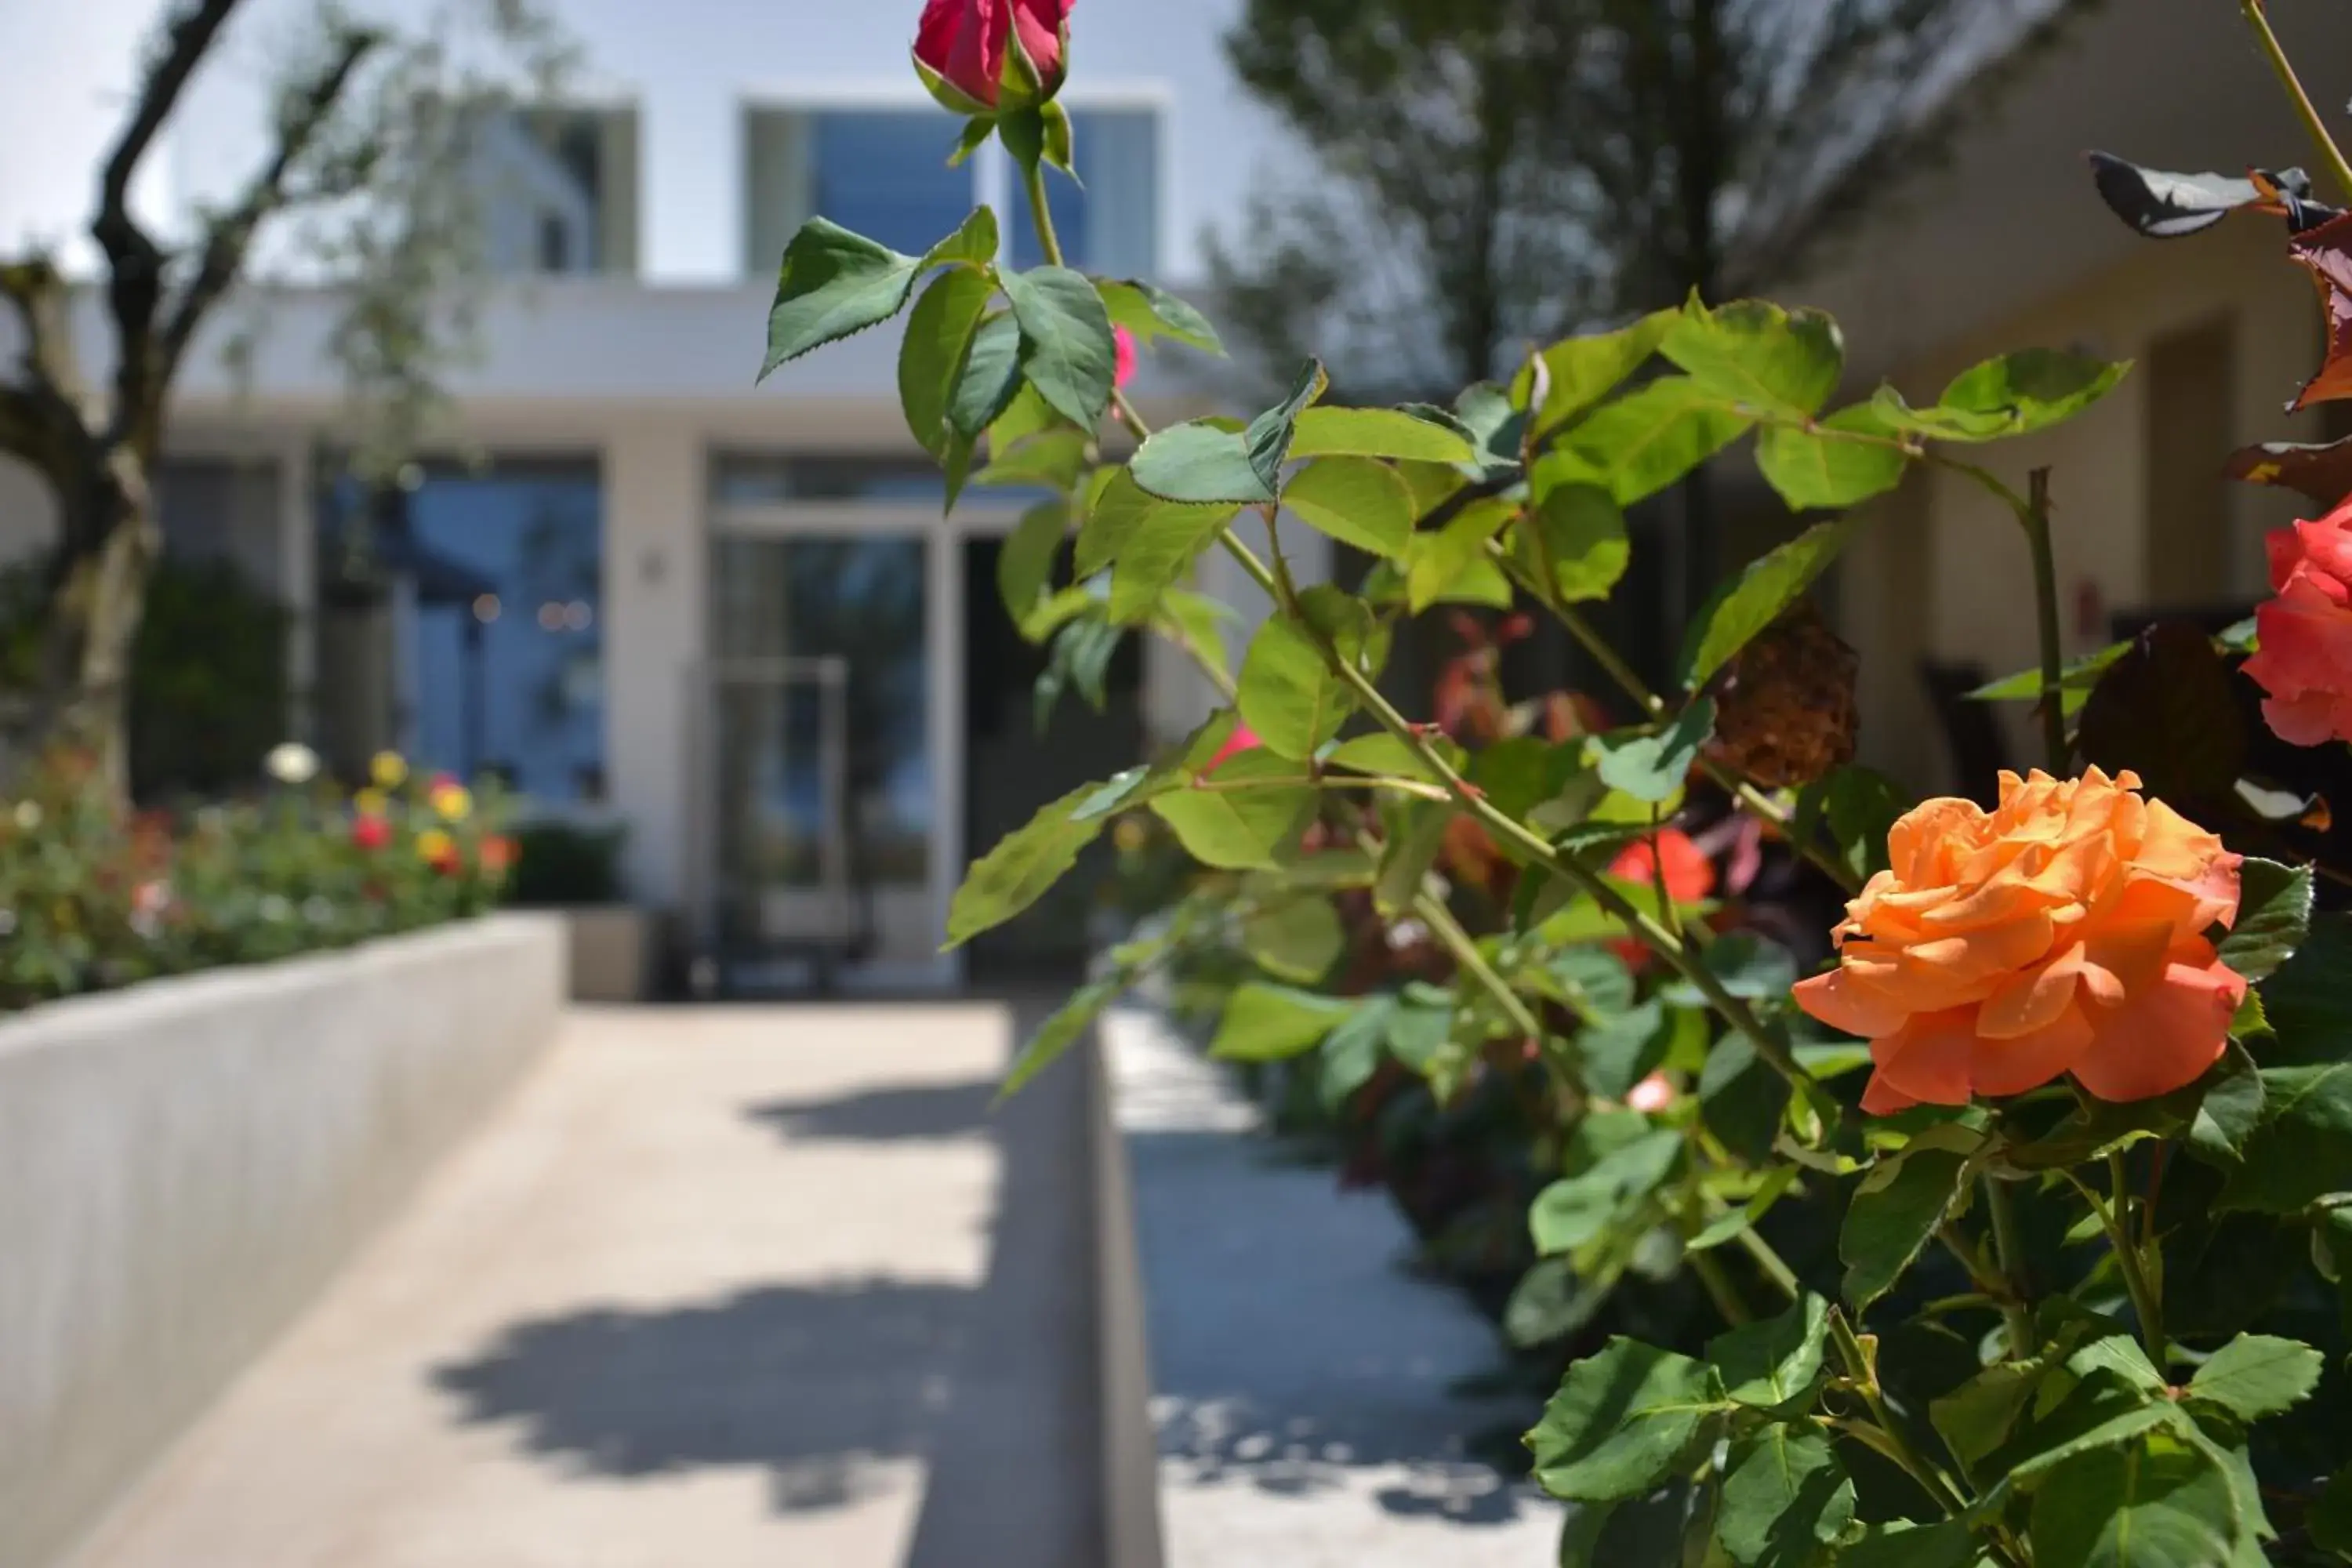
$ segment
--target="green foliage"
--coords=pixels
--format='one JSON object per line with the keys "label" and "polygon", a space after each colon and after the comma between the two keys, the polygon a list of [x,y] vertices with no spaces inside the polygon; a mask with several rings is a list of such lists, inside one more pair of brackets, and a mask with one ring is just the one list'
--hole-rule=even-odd
{"label": "green foliage", "polygon": [[[1286,394],[1248,420],[1213,415],[1155,431],[1120,403],[1132,456],[1108,458],[1111,328],[1214,351],[1218,336],[1189,306],[1148,284],[996,267],[993,232],[919,263],[813,229],[786,346],[850,328],[943,267],[917,304],[900,371],[911,427],[959,482],[986,440],[982,482],[1045,489],[1001,553],[999,589],[1024,637],[1053,647],[1047,683],[1088,688],[1130,626],[1173,640],[1223,696],[1218,711],[1180,746],[1053,805],[980,860],[952,908],[951,943],[1019,913],[1114,825],[1122,860],[1180,852],[1201,868],[1164,916],[1114,952],[1015,1062],[1014,1085],[1058,1057],[1131,984],[1165,973],[1187,1017],[1217,1019],[1211,1054],[1255,1068],[1283,1125],[1311,1128],[1394,1194],[1435,1268],[1472,1280],[1511,1342],[1567,1370],[1528,1440],[1538,1483],[1572,1503],[1559,1561],[1622,1568],[1927,1568],[2182,1562],[2236,1568],[2328,1538],[2352,1507],[2314,1495],[2312,1478],[2347,1468],[2314,1394],[2352,1331],[2352,921],[2316,914],[2314,868],[2248,858],[2220,956],[2254,986],[2223,1038],[2156,1039],[2213,1063],[2194,1083],[2132,1103],[2106,1103],[2062,1078],[1993,1103],[1882,1112],[1899,1051],[2000,1050],[1984,1012],[2067,979],[2060,1020],[2094,1019],[2162,965],[2130,944],[2053,904],[2045,932],[1990,895],[1957,912],[1924,898],[1916,918],[1990,966],[1961,980],[1844,927],[1847,991],[1799,989],[1838,904],[1886,868],[1890,832],[1916,797],[1888,776],[1846,764],[1804,783],[1742,742],[1761,728],[1846,723],[1852,663],[1776,633],[1916,462],[1988,488],[2041,550],[2051,521],[1999,479],[1938,449],[2037,433],[2095,405],[2126,368],[2056,352],[1988,360],[1917,409],[1893,390],[1837,408],[1845,345],[1827,316],[1757,300],[1689,304],[1536,349],[1496,382],[1490,351],[1450,405],[1328,405],[1328,376],[1300,345]],[[2321,820],[2307,798],[2252,780],[2226,663],[2248,636],[2161,628],[2067,671],[2046,749],[2137,771],[2175,810],[2273,852]],[[1835,511],[1720,584],[1685,628],[1674,690],[1655,692],[1604,637],[1628,617],[1641,503],[1685,483],[1698,507],[1707,463],[1752,431],[1761,475],[1791,510]],[[1510,646],[1529,633],[1526,606],[1549,616],[1622,694],[1520,692]],[[1257,542],[1280,511],[1370,560],[1358,590],[1307,582]],[[1207,549],[1223,549],[1270,601],[1244,649],[1186,577]],[[1381,1],[1320,20],[1373,58],[1412,49],[1423,25]],[[2021,854],[2000,899],[2051,898],[2080,870],[2072,841]],[[1453,640],[1428,693],[1390,645],[1441,605]],[[1910,1037],[1843,1038],[1795,1004],[1871,1021],[1881,987],[1903,993]],[[1512,33],[1511,73],[1562,39],[1548,16]],[[1044,116],[1006,129],[1017,159],[1052,155]],[[2040,673],[1979,695],[2039,699]],[[1447,20],[1453,37],[1487,37],[1480,12]],[[1074,528],[1076,580],[1055,581]]]}
{"label": "green foliage", "polygon": [[88,759],[62,752],[38,765],[15,796],[0,801],[0,1013],[155,978],[331,950],[485,912],[499,901],[515,847],[501,831],[504,808],[492,791],[478,799],[460,791],[461,810],[443,810],[421,785],[389,795],[364,813],[322,779],[175,816],[155,812],[131,814],[92,787]]}

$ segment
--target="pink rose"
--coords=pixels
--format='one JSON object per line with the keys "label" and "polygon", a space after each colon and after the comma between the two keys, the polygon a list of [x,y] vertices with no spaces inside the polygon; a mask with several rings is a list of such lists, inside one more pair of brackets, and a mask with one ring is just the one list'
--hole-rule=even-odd
{"label": "pink rose", "polygon": [[1122,390],[1130,383],[1137,370],[1137,343],[1132,334],[1125,326],[1115,326],[1116,361],[1115,386]]}
{"label": "pink rose", "polygon": [[2269,535],[2266,542],[2276,598],[2259,607],[2256,617],[2261,647],[2245,663],[2245,672],[2268,692],[2263,712],[2274,732],[2292,744],[2314,747],[2334,738],[2352,739],[2352,501],[2316,521],[2301,521]]}
{"label": "pink rose", "polygon": [[960,113],[982,113],[998,107],[1009,42],[1017,38],[1018,47],[1034,70],[1042,97],[1052,97],[1064,76],[1067,16],[1073,0],[927,0],[912,52],[920,72],[943,104]]}

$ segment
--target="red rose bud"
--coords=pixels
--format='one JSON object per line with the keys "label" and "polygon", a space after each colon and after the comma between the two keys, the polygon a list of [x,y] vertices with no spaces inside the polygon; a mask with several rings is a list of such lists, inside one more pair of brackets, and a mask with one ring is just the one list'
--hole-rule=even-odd
{"label": "red rose bud", "polygon": [[1208,777],[1233,757],[1246,752],[1257,749],[1264,743],[1246,724],[1236,724],[1230,737],[1200,772],[1199,777]]}
{"label": "red rose bud", "polygon": [[1115,388],[1121,389],[1128,387],[1137,371],[1137,343],[1132,334],[1125,326],[1115,326],[1116,362]]}
{"label": "red rose bud", "polygon": [[388,845],[391,836],[390,826],[384,817],[370,815],[361,815],[352,821],[352,838],[355,847],[369,852],[380,851]]}
{"label": "red rose bud", "polygon": [[938,101],[955,112],[974,115],[992,113],[1003,106],[1008,76],[1018,98],[1031,103],[1049,99],[1058,90],[1065,74],[1067,17],[1072,0],[927,0],[912,52],[919,74]]}

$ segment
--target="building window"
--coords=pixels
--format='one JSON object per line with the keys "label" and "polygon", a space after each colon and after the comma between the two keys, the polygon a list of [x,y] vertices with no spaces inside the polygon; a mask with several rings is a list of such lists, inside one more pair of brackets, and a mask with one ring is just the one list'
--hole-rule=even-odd
{"label": "building window", "polygon": [[[940,511],[945,510],[945,479],[938,464],[925,458],[726,454],[713,464],[712,499],[720,508],[851,503]],[[1046,490],[992,486],[969,489],[957,504],[965,510],[1013,508],[1024,509],[1050,497]]]}
{"label": "building window", "polygon": [[[809,217],[820,216],[906,254],[920,254],[963,222],[972,208],[1013,184],[1000,148],[991,144],[961,166],[949,166],[953,125],[930,110],[755,108],[747,111],[745,130],[745,273],[753,279],[772,277],[791,237]],[[1160,117],[1152,110],[1074,110],[1075,159],[1082,185],[1058,174],[1049,176],[1051,206],[1071,265],[1107,274],[1146,277],[1158,271]],[[1038,248],[1024,205],[1018,222],[1003,222],[1008,256],[1020,268],[1038,265]]]}
{"label": "building window", "polygon": [[[1158,272],[1159,116],[1150,110],[1073,110],[1075,181],[1048,169],[1046,175],[1049,208],[1069,266],[1108,276],[1148,277]],[[1043,263],[1025,195],[1015,194],[1020,220],[1009,225],[1009,248],[1014,266],[1026,269]]]}
{"label": "building window", "polygon": [[509,274],[635,274],[637,259],[637,127],[635,110],[623,109],[540,108],[501,110],[485,120],[475,157],[488,260],[494,269]]}
{"label": "building window", "polygon": [[367,491],[347,479],[331,487],[321,509],[320,730],[336,765],[356,773],[376,748],[402,748],[418,771],[497,776],[536,803],[559,805],[600,803],[605,792],[602,486],[596,463],[512,461],[477,470],[434,465],[405,488]]}

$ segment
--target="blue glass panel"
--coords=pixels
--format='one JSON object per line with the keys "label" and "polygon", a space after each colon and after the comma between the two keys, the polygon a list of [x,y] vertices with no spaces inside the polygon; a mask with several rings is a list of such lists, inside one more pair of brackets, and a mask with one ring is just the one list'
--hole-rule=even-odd
{"label": "blue glass panel", "polygon": [[535,800],[559,803],[598,800],[604,793],[601,484],[593,465],[523,465],[478,475],[433,474],[408,498],[406,539],[385,551],[415,595],[416,610],[413,671],[417,766],[469,775],[494,770]]}
{"label": "blue glass panel", "polygon": [[[1046,174],[1048,205],[1067,261],[1071,266],[1117,276],[1149,276],[1158,269],[1159,118],[1151,110],[1078,110],[1072,113],[1076,181],[1050,169]],[[1025,268],[1040,265],[1042,258],[1025,195],[1015,193],[1016,221],[1008,224],[1008,247],[1015,266]]]}
{"label": "blue glass panel", "polygon": [[973,166],[949,167],[946,161],[953,150],[955,121],[932,111],[827,111],[814,115],[814,208],[817,215],[903,253],[919,255],[957,228],[975,205]]}

